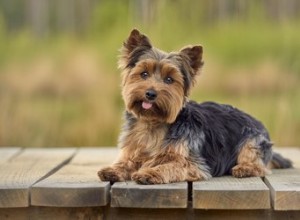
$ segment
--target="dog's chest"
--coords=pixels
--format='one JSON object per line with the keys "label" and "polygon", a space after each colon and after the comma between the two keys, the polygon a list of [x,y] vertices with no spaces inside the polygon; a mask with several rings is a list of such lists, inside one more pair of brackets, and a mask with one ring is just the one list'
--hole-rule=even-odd
{"label": "dog's chest", "polygon": [[132,159],[134,160],[143,158],[143,160],[151,157],[157,154],[161,150],[165,137],[167,130],[167,126],[162,125],[160,126],[152,126],[148,124],[142,122],[138,122],[129,130],[125,131],[123,143],[123,147],[125,147],[129,154]]}

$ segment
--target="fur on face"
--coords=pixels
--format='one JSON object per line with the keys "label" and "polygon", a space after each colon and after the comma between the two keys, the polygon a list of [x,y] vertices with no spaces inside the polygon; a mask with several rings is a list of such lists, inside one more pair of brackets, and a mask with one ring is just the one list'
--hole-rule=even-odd
{"label": "fur on face", "polygon": [[[121,55],[119,61],[119,66],[122,71],[122,82],[123,90],[122,94],[127,111],[144,120],[157,120],[161,122],[165,122],[170,123],[174,122],[178,114],[185,104],[186,98],[195,80],[196,75],[198,75],[203,64],[202,59],[202,46],[189,46],[184,48],[178,52],[167,53],[153,47],[147,37],[134,29],[127,40],[124,44],[121,50]],[[149,91],[156,95],[155,99],[151,100],[146,96]]]}

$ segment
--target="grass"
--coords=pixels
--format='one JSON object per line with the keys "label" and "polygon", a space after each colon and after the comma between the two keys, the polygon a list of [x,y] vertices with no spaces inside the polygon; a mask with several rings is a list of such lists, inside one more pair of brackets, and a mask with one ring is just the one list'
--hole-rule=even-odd
{"label": "grass", "polygon": [[299,20],[277,24],[258,18],[241,21],[230,20],[210,25],[199,22],[197,13],[182,13],[178,16],[178,5],[167,7],[165,3],[158,4],[159,19],[155,17],[151,23],[143,23],[134,19],[125,1],[118,2],[118,8],[108,1],[103,1],[102,7],[97,7],[88,32],[82,37],[64,34],[52,35],[45,39],[36,39],[26,30],[13,35],[6,33],[3,25],[0,25],[0,142],[0,146],[10,145],[40,147],[61,146],[95,146],[116,145],[122,120],[123,104],[120,94],[120,74],[116,67],[118,50],[132,27],[137,27],[151,38],[154,45],[167,51],[176,50],[187,44],[203,44],[205,65],[201,76],[191,95],[191,99],[202,101],[210,100],[231,104],[253,115],[263,122],[270,131],[272,139],[278,146],[299,145],[300,141],[300,89],[300,42]]}
{"label": "grass", "polygon": [[267,61],[256,64],[250,68],[226,68],[225,73],[223,67],[216,68],[208,65],[203,74],[199,79],[199,82],[192,94],[192,98],[201,101],[212,100],[223,103],[229,103],[254,116],[263,122],[270,132],[272,139],[276,145],[285,146],[298,145],[300,140],[298,137],[300,126],[300,105],[298,101],[300,97],[299,78],[297,74],[285,74],[283,81],[282,74],[288,71]]}

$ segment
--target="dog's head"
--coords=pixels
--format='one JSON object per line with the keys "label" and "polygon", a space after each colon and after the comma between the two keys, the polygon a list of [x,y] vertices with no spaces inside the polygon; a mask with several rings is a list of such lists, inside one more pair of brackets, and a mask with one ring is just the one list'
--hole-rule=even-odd
{"label": "dog's head", "polygon": [[131,113],[136,117],[145,120],[155,121],[169,123],[173,123],[183,106],[191,88],[195,80],[195,76],[199,74],[201,66],[203,65],[202,58],[202,46],[188,46],[177,52],[166,53],[152,46],[147,36],[141,34],[137,29],[131,31],[130,35],[121,48],[121,55],[119,59],[119,67],[122,71],[122,94],[127,111]]}

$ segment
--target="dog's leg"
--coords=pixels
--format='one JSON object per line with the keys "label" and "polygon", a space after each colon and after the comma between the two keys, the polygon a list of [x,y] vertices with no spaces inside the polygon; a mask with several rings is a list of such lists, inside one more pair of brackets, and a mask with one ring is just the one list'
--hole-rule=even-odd
{"label": "dog's leg", "polygon": [[266,174],[270,174],[271,172],[267,167],[266,165],[269,159],[265,158],[270,156],[267,155],[271,155],[271,145],[268,141],[268,143],[261,142],[260,137],[257,138],[253,138],[248,140],[242,145],[238,154],[237,161],[237,165],[232,168],[232,175],[239,178],[246,177],[262,177],[266,175]]}
{"label": "dog's leg", "polygon": [[102,181],[119,182],[123,181],[128,180],[130,179],[130,175],[133,165],[127,162],[123,161],[119,161],[117,162],[111,166],[102,168],[102,169],[98,171],[98,175],[101,180]]}
{"label": "dog's leg", "polygon": [[131,160],[126,156],[127,154],[123,152],[121,152],[119,159],[111,166],[102,168],[98,173],[99,178],[103,181],[118,182],[128,180],[132,179],[131,178],[131,174],[137,170],[138,168],[138,164]]}
{"label": "dog's leg", "polygon": [[[159,184],[175,182],[188,181],[195,181],[207,179],[211,177],[211,176],[207,168],[204,164],[199,164],[190,159],[188,155],[188,148],[181,149],[177,146],[172,148],[166,149],[159,154],[151,160],[144,163],[142,167],[137,172],[133,173],[131,179],[135,181],[140,184]],[[203,167],[203,169],[200,168]]]}
{"label": "dog's leg", "polygon": [[156,167],[149,167],[143,168],[136,172],[132,176],[132,180],[133,180],[140,184],[162,184],[175,182],[190,181],[197,181],[206,179],[210,178],[210,174],[208,174],[202,171],[194,164],[187,162],[183,164],[182,164],[175,161],[164,164],[155,166]]}

